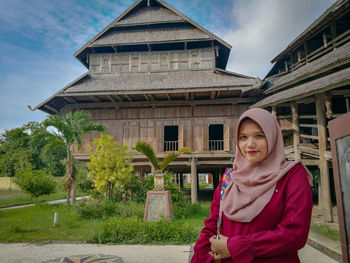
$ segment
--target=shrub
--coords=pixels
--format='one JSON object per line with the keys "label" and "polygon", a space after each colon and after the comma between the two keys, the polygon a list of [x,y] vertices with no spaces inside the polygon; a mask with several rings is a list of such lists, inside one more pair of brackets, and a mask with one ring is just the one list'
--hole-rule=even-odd
{"label": "shrub", "polygon": [[56,183],[51,175],[46,174],[46,170],[34,170],[29,166],[24,169],[19,169],[16,173],[14,181],[22,190],[30,195],[34,198],[35,204],[38,197],[42,195],[48,195],[55,192],[56,188]]}
{"label": "shrub", "polygon": [[[148,190],[149,191],[154,188],[154,176],[149,176],[145,178],[134,177],[131,183],[127,185],[126,189],[129,194],[129,200],[137,202],[145,202]],[[164,175],[164,185],[166,190],[171,190],[172,202],[182,202],[187,200],[183,192],[181,191],[176,183],[174,183],[174,174],[165,170]],[[121,199],[116,199],[119,200]]]}
{"label": "shrub", "polygon": [[154,222],[144,221],[134,217],[132,218],[124,218],[126,219],[113,218],[106,221],[103,227],[102,232],[95,236],[93,242],[104,243],[133,244],[188,244],[193,242],[196,240],[198,233],[182,221],[174,221],[161,220]]}
{"label": "shrub", "polygon": [[116,217],[125,218],[129,217],[134,216],[141,218],[143,217],[144,209],[143,204],[139,204],[134,202],[120,203],[100,201],[85,201],[80,203],[76,206],[77,212],[82,219],[94,219],[103,218]]}

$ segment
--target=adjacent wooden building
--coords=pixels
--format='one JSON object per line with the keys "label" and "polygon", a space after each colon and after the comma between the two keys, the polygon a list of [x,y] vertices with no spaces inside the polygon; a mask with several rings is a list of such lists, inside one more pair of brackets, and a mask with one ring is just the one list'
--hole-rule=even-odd
{"label": "adjacent wooden building", "polygon": [[333,221],[331,206],[335,203],[330,144],[327,126],[328,121],[349,111],[350,83],[350,4],[348,0],[338,0],[301,34],[284,50],[271,61],[275,64],[264,80],[262,86],[267,97],[252,106],[265,108],[273,112],[279,121],[284,133],[287,157],[291,160],[302,160],[306,164],[315,176],[314,193],[318,193],[316,199],[323,210],[327,221]]}
{"label": "adjacent wooden building", "polygon": [[[86,73],[34,108],[50,114],[64,114],[81,108],[90,113],[94,121],[104,124],[108,129],[110,134],[120,143],[126,144],[131,148],[140,140],[150,143],[156,150],[158,156],[162,157],[169,151],[174,151],[184,146],[189,147],[194,154],[185,154],[171,164],[171,169],[179,175],[186,173],[192,173],[192,200],[197,201],[197,173],[201,171],[214,174],[214,185],[218,183],[219,174],[232,164],[235,150],[234,131],[237,120],[241,113],[262,97],[260,79],[231,72],[225,70],[231,47],[228,43],[213,34],[161,0],[138,0],[123,13],[75,53],[75,57],[88,69]],[[133,166],[141,175],[151,171],[151,166],[144,156],[134,152]],[[86,162],[89,158],[88,150],[96,133],[86,138],[85,143],[81,150],[75,153],[75,158]]]}

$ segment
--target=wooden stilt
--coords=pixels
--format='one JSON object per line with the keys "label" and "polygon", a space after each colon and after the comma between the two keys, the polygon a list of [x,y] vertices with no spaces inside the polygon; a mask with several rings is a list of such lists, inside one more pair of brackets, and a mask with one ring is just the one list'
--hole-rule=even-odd
{"label": "wooden stilt", "polygon": [[333,217],[331,203],[330,183],[329,172],[329,166],[328,161],[324,158],[324,153],[327,149],[327,137],[325,109],[325,98],[324,94],[316,94],[316,108],[317,122],[319,145],[320,174],[321,194],[321,200],[319,200],[319,204],[320,204],[324,214],[325,221],[329,222],[333,222]]}
{"label": "wooden stilt", "polygon": [[196,159],[194,156],[191,161],[191,199],[192,203],[196,203],[198,200],[198,193],[197,172]]}
{"label": "wooden stilt", "polygon": [[299,146],[300,140],[299,128],[298,109],[296,101],[292,101],[294,102],[291,102],[292,123],[293,133],[293,139],[294,157],[295,161],[300,161],[301,158],[298,146]]}

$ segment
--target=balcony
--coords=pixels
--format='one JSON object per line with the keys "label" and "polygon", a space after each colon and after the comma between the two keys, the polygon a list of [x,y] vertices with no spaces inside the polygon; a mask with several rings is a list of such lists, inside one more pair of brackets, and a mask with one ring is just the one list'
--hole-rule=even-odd
{"label": "balcony", "polygon": [[177,151],[178,149],[178,141],[165,141],[164,144],[164,150],[165,152],[172,151]]}
{"label": "balcony", "polygon": [[212,151],[220,151],[224,150],[224,140],[209,140],[209,150]]}

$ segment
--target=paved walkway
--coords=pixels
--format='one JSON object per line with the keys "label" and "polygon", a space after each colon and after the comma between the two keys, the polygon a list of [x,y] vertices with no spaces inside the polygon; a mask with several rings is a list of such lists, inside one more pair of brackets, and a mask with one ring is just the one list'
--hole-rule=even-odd
{"label": "paved walkway", "polygon": [[[192,246],[188,245],[178,246],[153,246],[131,245],[105,245],[68,243],[58,244],[51,244],[39,245],[22,243],[8,244],[0,243],[0,258],[2,263],[34,263],[73,262],[84,262],[80,260],[83,258],[89,262],[87,259],[93,260],[93,262],[139,263],[186,263],[190,261]],[[306,245],[299,253],[300,259],[302,263],[312,263],[316,261],[319,263],[337,263],[337,261],[309,245]]]}

